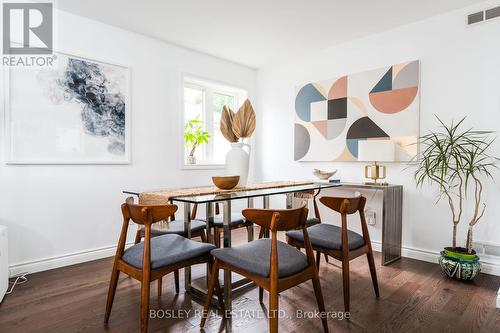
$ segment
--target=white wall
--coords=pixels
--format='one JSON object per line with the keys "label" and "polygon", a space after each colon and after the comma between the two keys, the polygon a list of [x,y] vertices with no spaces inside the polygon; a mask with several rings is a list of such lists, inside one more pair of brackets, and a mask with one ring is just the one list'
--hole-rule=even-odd
{"label": "white wall", "polygon": [[[421,104],[420,129],[421,135],[436,127],[435,114],[447,122],[467,116],[467,126],[473,126],[479,129],[500,130],[500,19],[469,27],[465,26],[465,14],[500,4],[496,1],[491,1],[357,40],[329,48],[326,40],[324,50],[307,52],[295,57],[289,57],[259,70],[257,82],[259,101],[258,112],[258,158],[261,162],[258,174],[262,179],[298,179],[311,178],[312,168],[338,169],[341,180],[359,182],[363,180],[363,163],[309,163],[293,161],[294,91],[302,83],[319,81],[416,59],[421,59]],[[403,245],[405,254],[423,258],[436,259],[435,254],[451,242],[451,219],[448,206],[443,202],[435,205],[436,189],[426,186],[421,190],[415,188],[412,170],[404,170],[404,164],[391,164],[388,170],[388,182],[404,185]],[[500,243],[500,204],[500,185],[488,181],[485,199],[489,205],[483,219],[475,229],[475,239]],[[380,218],[376,226],[370,228],[372,239],[379,242],[381,233]],[[380,195],[368,193],[369,205],[378,208],[380,203]],[[464,242],[467,218],[471,215],[466,214],[459,231],[459,239]],[[500,144],[498,141],[493,150],[494,156],[500,156]],[[471,202],[466,206],[470,213]]]}
{"label": "white wall", "polygon": [[12,274],[23,270],[34,271],[114,254],[121,224],[120,204],[124,201],[123,189],[147,189],[202,185],[210,183],[210,176],[220,174],[224,170],[180,170],[179,146],[181,134],[182,104],[181,75],[185,73],[246,89],[251,99],[255,96],[255,70],[119,29],[91,20],[63,12],[58,12],[57,49],[74,55],[129,66],[131,71],[132,164],[120,166],[104,165],[47,166],[33,165],[19,166],[0,164],[0,223],[9,227],[9,262]]}

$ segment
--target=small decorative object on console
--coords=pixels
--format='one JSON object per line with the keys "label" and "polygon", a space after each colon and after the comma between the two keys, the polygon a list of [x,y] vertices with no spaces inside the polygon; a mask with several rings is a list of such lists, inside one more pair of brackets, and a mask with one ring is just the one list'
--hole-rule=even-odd
{"label": "small decorative object on console", "polygon": [[325,171],[318,169],[314,169],[313,175],[322,180],[327,180],[333,176],[335,173],[336,175],[337,170],[330,171]]}
{"label": "small decorative object on console", "polygon": [[363,161],[372,162],[372,165],[365,165],[365,178],[370,179],[370,181],[366,181],[365,184],[370,185],[388,185],[385,181],[386,175],[386,166],[378,164],[377,162],[390,162],[395,161],[395,143],[391,140],[363,140],[358,143],[358,160]]}

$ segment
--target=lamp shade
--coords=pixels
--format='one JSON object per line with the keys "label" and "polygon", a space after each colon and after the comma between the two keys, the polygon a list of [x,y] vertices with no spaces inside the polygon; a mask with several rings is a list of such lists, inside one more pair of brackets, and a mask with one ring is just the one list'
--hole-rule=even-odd
{"label": "lamp shade", "polygon": [[358,140],[358,161],[381,162],[388,161],[386,162],[395,161],[395,146],[393,140]]}

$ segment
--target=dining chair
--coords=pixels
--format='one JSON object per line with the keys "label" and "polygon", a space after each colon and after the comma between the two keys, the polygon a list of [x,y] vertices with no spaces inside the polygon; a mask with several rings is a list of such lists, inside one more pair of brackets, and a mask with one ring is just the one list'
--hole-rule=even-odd
{"label": "dining chair", "polygon": [[[321,219],[317,203],[316,198],[320,191],[310,190],[304,190],[306,191],[296,192],[292,194],[295,199],[302,199],[302,204],[307,206],[308,201],[310,200],[313,202],[314,216],[312,217],[308,217],[306,221],[306,227],[321,223]],[[261,228],[259,232],[259,238],[263,238],[265,229]]]}
{"label": "dining chair", "polygon": [[[223,216],[220,212],[219,203],[215,203],[215,214],[213,223],[214,237],[214,245],[219,248],[221,247],[221,237],[224,231]],[[253,224],[240,213],[231,213],[230,229],[231,231],[236,229],[243,228],[247,228],[248,240],[250,241],[254,239],[249,235],[253,235],[251,228],[253,228]],[[197,205],[194,205],[193,210],[192,218],[195,219],[196,217]],[[206,224],[206,218],[198,218],[202,221]]]}
{"label": "dining chair", "polygon": [[[167,234],[177,234],[181,236],[185,236],[184,224],[184,220],[176,220],[174,213],[166,219],[152,224],[151,229],[151,236],[154,237]],[[197,220],[193,217],[192,217],[191,224],[191,238],[200,237],[202,242],[207,242],[206,229],[206,225],[205,221]],[[145,228],[143,225],[139,225],[135,237],[135,244],[138,244],[145,235]],[[179,292],[179,273],[177,269],[174,273],[175,290],[178,295]],[[162,290],[162,278],[158,278],[158,296],[161,296]],[[193,216],[197,213],[194,206],[191,215]],[[130,196],[131,203],[133,203],[133,198]],[[172,204],[171,200],[169,204]]]}
{"label": "dining chair", "polygon": [[[269,332],[274,333],[278,332],[278,299],[279,293],[307,281],[312,280],[314,290],[320,313],[325,313],[324,302],[317,270],[307,230],[305,226],[308,212],[307,208],[303,206],[299,208],[286,210],[256,209],[243,209],[243,214],[247,219],[260,226],[269,229],[271,233],[271,238],[262,238],[236,247],[215,249],[210,252],[215,258],[209,283],[208,294],[204,307],[204,314],[207,313],[214,287],[216,287],[219,269],[233,271],[254,281],[259,287],[259,301],[263,302],[263,288],[269,292]],[[306,254],[287,244],[277,240],[277,231],[301,229],[305,242]],[[321,316],[324,331],[328,333],[328,325],[325,316]],[[204,327],[206,320],[206,315],[204,315],[199,326]]]}
{"label": "dining chair", "polygon": [[[314,217],[308,217],[306,221],[306,227],[321,223],[321,219],[319,209],[317,203],[316,198],[320,192],[320,190],[317,191],[313,190],[308,190],[304,191],[298,192],[293,193],[293,197],[302,201],[302,204],[307,206],[309,200],[313,201]],[[261,227],[259,233],[259,238],[264,238],[265,229]],[[327,263],[329,262],[328,257],[325,253],[324,255],[325,260]],[[320,256],[317,256],[316,259],[318,261],[320,260]]]}
{"label": "dining chair", "polygon": [[[365,196],[359,196],[354,198],[328,197],[322,197],[319,201],[329,208],[341,214],[341,227],[324,223],[315,225],[308,228],[309,237],[313,250],[317,251],[317,258],[319,258],[320,253],[324,253],[342,262],[343,291],[345,312],[349,312],[350,306],[350,300],[349,261],[366,253],[373,285],[376,297],[379,297],[379,291],[375,266],[371,244],[364,212],[366,201]],[[309,240],[305,240],[301,232],[297,231],[290,231],[286,233],[288,244],[301,248],[306,247]],[[362,231],[362,235],[347,229],[347,216],[355,213],[359,213]],[[319,260],[317,260],[318,268],[319,271]]]}
{"label": "dining chair", "polygon": [[312,201],[313,205],[314,213],[314,217],[308,217],[306,222],[306,226],[310,226],[321,223],[321,219],[319,210],[316,199],[320,192],[320,190],[314,191],[316,190],[305,190],[307,191],[296,192],[293,194],[294,198],[299,199],[301,199],[303,204],[307,204],[309,200]]}
{"label": "dining chair", "polygon": [[[211,244],[193,241],[176,234],[168,234],[152,237],[152,224],[165,219],[174,214],[177,209],[177,205],[143,205],[133,204],[133,198],[129,198],[121,206],[123,222],[115,257],[110,281],[104,319],[104,323],[108,323],[120,272],[124,273],[141,282],[141,304],[140,308],[141,322],[141,332],[147,332],[149,310],[150,288],[149,283],[181,268],[202,263],[212,264],[213,260],[210,251],[216,247]],[[144,227],[144,241],[125,249],[127,232],[130,220]],[[220,287],[217,280],[215,286],[221,308],[223,308]]]}
{"label": "dining chair", "polygon": [[[184,220],[177,220],[174,213],[166,219],[153,224],[151,230],[152,236],[156,236],[166,234],[178,234],[184,236]],[[191,238],[201,237],[202,242],[207,242],[206,229],[206,225],[205,221],[195,218],[196,212],[196,207],[193,208],[191,215]],[[139,226],[139,227],[136,233],[135,242],[137,245],[144,236],[144,226]]]}

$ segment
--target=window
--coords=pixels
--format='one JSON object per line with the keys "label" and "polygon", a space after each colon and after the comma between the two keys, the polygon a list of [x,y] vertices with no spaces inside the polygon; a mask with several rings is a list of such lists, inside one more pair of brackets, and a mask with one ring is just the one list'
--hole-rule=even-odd
{"label": "window", "polygon": [[[218,84],[191,78],[184,78],[184,131],[183,135],[186,139],[186,132],[193,133],[199,128],[198,134],[201,132],[207,132],[209,138],[206,143],[197,144],[193,153],[194,159],[189,157],[192,152],[193,144],[185,144],[183,152],[184,165],[211,165],[224,164],[226,154],[230,148],[230,144],[223,136],[220,130],[220,122],[223,106],[227,105],[235,112],[247,97],[247,92],[243,90]],[[187,128],[188,123],[193,126]]]}

